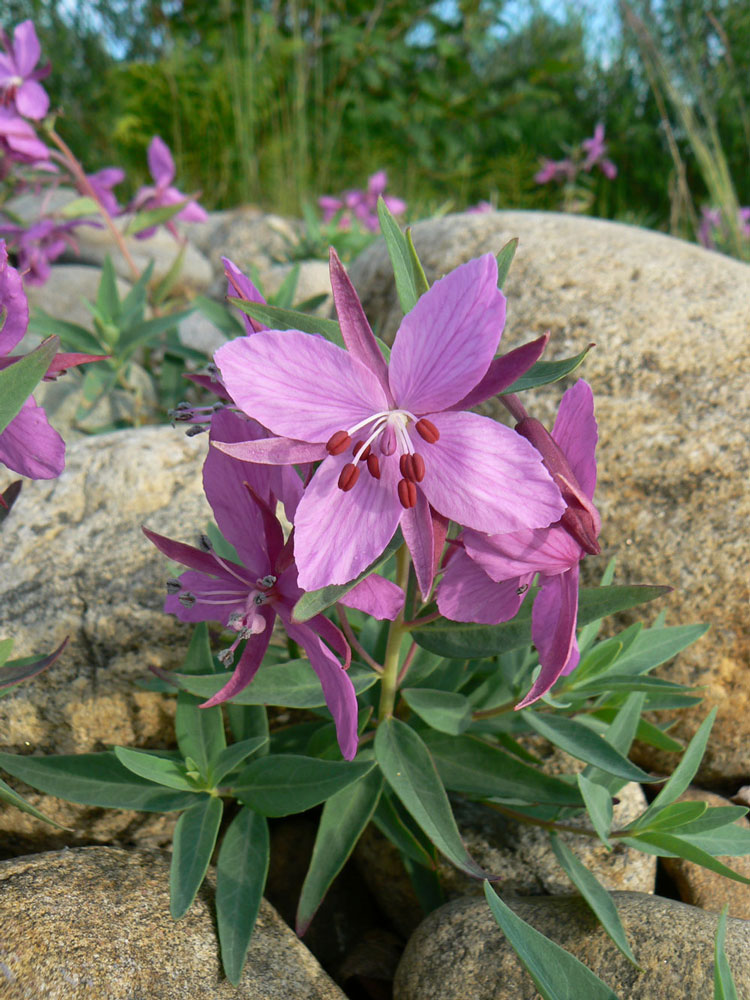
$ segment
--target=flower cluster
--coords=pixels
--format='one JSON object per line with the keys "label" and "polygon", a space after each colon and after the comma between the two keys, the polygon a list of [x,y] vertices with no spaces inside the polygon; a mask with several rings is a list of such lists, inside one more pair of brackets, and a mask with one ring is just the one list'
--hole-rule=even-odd
{"label": "flower cluster", "polygon": [[595,126],[594,135],[582,141],[579,147],[571,151],[570,155],[562,160],[556,161],[546,158],[542,160],[542,167],[534,176],[535,182],[540,185],[553,182],[573,184],[581,172],[590,173],[596,166],[607,179],[612,180],[617,176],[617,166],[606,156],[607,146],[604,140],[604,126],[600,123]]}
{"label": "flower cluster", "polygon": [[[725,241],[727,237],[727,224],[721,210],[703,206],[701,212],[701,220],[697,235],[699,243],[708,249],[716,249],[718,243]],[[739,208],[737,215],[737,223],[740,234],[745,239],[750,240],[750,206],[744,206]]]}
{"label": "flower cluster", "polygon": [[317,200],[325,223],[330,222],[340,213],[338,225],[342,229],[350,229],[354,220],[369,232],[376,232],[380,229],[376,205],[381,196],[389,211],[396,216],[406,211],[406,203],[400,199],[386,194],[387,176],[385,170],[380,170],[369,177],[366,190],[355,189],[346,191],[339,197],[324,195]]}

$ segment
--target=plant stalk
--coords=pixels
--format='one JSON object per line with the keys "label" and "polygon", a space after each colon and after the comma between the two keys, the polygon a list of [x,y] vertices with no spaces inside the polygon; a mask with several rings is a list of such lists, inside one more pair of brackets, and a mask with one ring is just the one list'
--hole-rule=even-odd
{"label": "plant stalk", "polygon": [[[400,650],[402,637],[408,629],[404,621],[404,613],[403,609],[391,624],[388,635],[381,682],[381,694],[378,715],[378,722],[392,717],[398,688]],[[408,581],[410,562],[408,551],[405,544],[400,547],[396,555],[397,562],[396,583],[406,592]]]}

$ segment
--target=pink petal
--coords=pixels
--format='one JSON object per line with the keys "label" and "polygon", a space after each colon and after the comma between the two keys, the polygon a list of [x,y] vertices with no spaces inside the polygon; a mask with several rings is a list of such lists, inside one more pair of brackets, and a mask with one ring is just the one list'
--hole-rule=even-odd
{"label": "pink petal", "polygon": [[351,663],[351,649],[342,631],[331,621],[321,613],[302,625],[311,629],[335,652],[343,659],[343,669],[348,670]]}
{"label": "pink petal", "polygon": [[15,101],[18,112],[24,116],[36,120],[42,119],[46,114],[50,103],[48,95],[42,86],[34,80],[25,80],[16,93]]}
{"label": "pink petal", "polygon": [[379,620],[394,620],[403,608],[405,597],[403,590],[396,584],[377,574],[371,574],[341,598],[340,603],[347,607],[359,610]]}
{"label": "pink petal", "polygon": [[[172,561],[177,562],[201,573],[216,576],[225,575],[233,580],[235,579],[230,573],[219,565],[212,554],[197,548],[156,533],[142,525],[142,531],[151,542],[165,555]],[[249,573],[245,568],[233,562],[225,562],[240,578],[248,580],[244,588],[249,591],[252,585]]]}
{"label": "pink petal", "polygon": [[271,623],[265,630],[249,639],[231,678],[221,690],[201,705],[205,709],[229,700],[247,687],[255,677],[269,644],[272,631]]}
{"label": "pink petal", "polygon": [[567,458],[573,472],[590,500],[594,495],[597,473],[595,453],[598,439],[598,431],[594,411],[593,393],[588,383],[581,379],[568,389],[562,397],[557,416],[552,432],[552,436]]}
{"label": "pink petal", "polygon": [[0,434],[0,461],[13,471],[32,479],[54,479],[62,473],[65,463],[65,444],[59,434],[50,426],[44,409],[36,404],[32,397],[28,397],[19,412]]}
{"label": "pink petal", "polygon": [[253,462],[261,464],[294,464],[318,461],[328,456],[325,445],[292,440],[280,437],[271,437],[255,441],[245,441],[240,443],[213,441],[213,446],[223,452],[242,461]]}
{"label": "pink petal", "polygon": [[28,76],[31,72],[41,56],[41,48],[38,40],[33,22],[26,19],[15,27],[13,39],[13,55],[18,73],[22,77]]}
{"label": "pink petal", "polygon": [[343,757],[351,761],[356,755],[358,743],[357,727],[358,705],[353,685],[347,673],[321,640],[308,626],[286,624],[286,630],[290,637],[304,648],[321,683],[327,706],[335,721],[338,741]]}
{"label": "pink petal", "polygon": [[[195,602],[188,607],[180,601],[180,593],[167,595],[164,606],[165,612],[173,614],[182,622],[193,623],[205,621],[220,622],[227,626],[229,617],[234,611],[244,609],[249,593],[249,584],[244,584],[226,574],[217,579],[202,572],[190,570],[180,575],[179,580],[182,586],[182,594],[189,594],[195,597]],[[214,563],[214,572],[219,572],[219,567]]]}
{"label": "pink petal", "polygon": [[330,274],[333,296],[343,339],[350,354],[368,368],[376,376],[388,399],[392,402],[388,378],[388,369],[356,292],[334,248],[330,247]]}
{"label": "pink petal", "polygon": [[175,175],[175,164],[169,148],[159,136],[154,136],[149,145],[147,153],[147,158],[150,172],[155,183],[159,187],[165,187],[170,184]]}
{"label": "pink petal", "polygon": [[200,204],[193,200],[189,200],[185,207],[175,216],[176,219],[187,222],[204,222],[208,220],[208,213]]}
{"label": "pink petal", "polygon": [[398,501],[396,484],[400,475],[395,459],[380,458],[381,480],[373,479],[364,464],[360,465],[360,475],[353,489],[343,493],[337,485],[341,469],[352,457],[346,454],[326,458],[315,473],[298,506],[295,521],[295,556],[299,572],[299,586],[304,590],[315,590],[327,585],[350,582],[380,556],[395,532],[403,509]]}
{"label": "pink petal", "polygon": [[537,648],[542,669],[532,688],[520,703],[516,706],[516,710],[522,709],[537,700],[551,688],[561,674],[571,672],[577,664],[579,656],[575,637],[578,603],[578,563],[570,571],[543,581],[542,587],[535,599],[532,615],[532,638]]}
{"label": "pink petal", "polygon": [[583,554],[580,545],[561,527],[556,525],[546,529],[530,529],[502,534],[488,535],[473,531],[465,531],[462,537],[467,552],[493,580],[499,581],[530,573],[542,572],[549,575],[563,573],[578,564]]}
{"label": "pink petal", "polygon": [[263,332],[248,338],[238,338],[220,347],[214,357],[226,386],[238,406],[276,434],[303,441],[325,443],[337,430],[350,428],[365,418],[388,408],[388,400],[375,375],[345,351],[322,338],[291,330]]}
{"label": "pink petal", "polygon": [[459,550],[449,560],[442,580],[437,591],[437,604],[442,615],[450,620],[490,624],[496,624],[510,620],[516,615],[533,578],[533,574],[514,578],[498,583],[494,582],[466,552]]}
{"label": "pink petal", "polygon": [[415,432],[410,435],[415,448],[423,456],[426,469],[421,488],[436,511],[462,525],[492,534],[530,527],[545,527],[562,516],[565,509],[560,493],[543,465],[539,454],[526,440],[509,428],[490,419],[470,412],[445,412],[428,415],[441,434],[436,444],[426,444]]}
{"label": "pink petal", "polygon": [[401,518],[401,529],[412,558],[419,587],[423,598],[427,600],[433,585],[435,569],[435,541],[430,506],[423,492],[418,489],[416,506],[403,512]]}
{"label": "pink petal", "polygon": [[470,393],[448,409],[465,410],[473,408],[512,385],[519,378],[542,356],[551,335],[547,333],[537,339],[518,348],[492,361],[486,374]]}
{"label": "pink petal", "polygon": [[497,286],[497,262],[491,253],[456,268],[432,286],[404,318],[395,338],[390,361],[390,385],[399,406],[419,414],[447,408],[468,394],[485,375],[499,343],[505,320],[505,298]]}
{"label": "pink petal", "polygon": [[0,330],[0,354],[5,354],[13,348],[22,339],[26,332],[29,320],[29,308],[21,277],[17,270],[9,264],[6,246],[4,240],[0,240],[0,301],[2,305],[0,311],[5,310],[4,321]]}
{"label": "pink petal", "polygon": [[[224,272],[228,282],[227,296],[232,297],[236,296],[244,301],[265,304],[265,299],[251,280],[228,258],[221,257],[224,268]],[[248,335],[268,329],[268,327],[259,321],[253,319],[245,313],[241,313]]]}

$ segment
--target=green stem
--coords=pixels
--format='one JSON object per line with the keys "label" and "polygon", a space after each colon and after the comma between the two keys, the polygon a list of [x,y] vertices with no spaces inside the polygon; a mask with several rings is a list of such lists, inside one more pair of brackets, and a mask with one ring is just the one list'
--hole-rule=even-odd
{"label": "green stem", "polygon": [[[484,804],[506,816],[522,823],[538,826],[553,832],[567,832],[593,839],[600,839],[595,831],[585,828],[543,819],[532,817],[494,802],[487,801]],[[632,836],[632,831],[611,831],[608,836],[613,839]]]}
{"label": "green stem", "polygon": [[[392,717],[398,688],[399,663],[401,643],[404,633],[409,631],[404,622],[404,614],[403,609],[391,624],[388,635],[381,682],[381,695],[378,713],[379,722]],[[406,592],[408,580],[410,561],[409,554],[406,546],[402,545],[396,555],[397,562],[396,583]]]}

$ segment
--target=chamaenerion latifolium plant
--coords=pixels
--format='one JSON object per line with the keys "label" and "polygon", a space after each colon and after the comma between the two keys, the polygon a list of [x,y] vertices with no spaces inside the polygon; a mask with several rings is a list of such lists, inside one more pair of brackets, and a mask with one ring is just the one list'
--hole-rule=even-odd
{"label": "chamaenerion latifolium plant", "polygon": [[[468,854],[453,815],[450,797],[463,796],[547,832],[560,865],[622,952],[637,963],[610,895],[558,834],[563,831],[660,855],[679,856],[744,882],[716,856],[750,854],[750,834],[736,823],[748,810],[678,801],[699,767],[715,713],[711,713],[685,748],[649,716],[654,709],[676,710],[701,700],[693,689],[652,676],[652,671],[703,635],[706,625],[666,626],[664,611],[649,628],[638,622],[599,638],[603,618],[668,594],[667,585],[613,585],[614,562],[603,568],[599,587],[580,587],[579,563],[600,554],[601,519],[595,504],[597,428],[592,388],[580,378],[564,391],[551,432],[533,416],[532,389],[574,374],[590,347],[569,360],[542,361],[548,335],[496,357],[505,319],[504,285],[516,242],[457,267],[430,287],[411,240],[380,201],[379,213],[404,317],[391,347],[374,335],[346,272],[332,251],[331,280],[338,321],[265,304],[252,282],[227,260],[230,301],[243,310],[244,332],[219,349],[207,373],[192,378],[215,395],[211,406],[179,408],[176,419],[209,430],[203,482],[216,523],[199,526],[196,545],[163,537],[144,525],[145,536],[185,571],[168,581],[165,610],[196,626],[182,668],[151,681],[163,691],[177,691],[176,751],[118,748],[79,756],[0,756],[2,768],[36,788],[87,805],[180,813],[174,836],[170,886],[173,917],[185,915],[215,858],[217,924],[224,970],[234,984],[241,975],[269,866],[269,820],[322,806],[315,846],[299,899],[297,931],[304,934],[332,882],[371,821],[396,846],[426,913],[441,901],[437,855],[484,883],[491,910],[545,998],[614,998],[613,991],[576,960],[516,917],[495,889],[496,876]],[[633,739],[683,754],[669,780],[650,775],[627,758]],[[613,823],[613,798],[630,781],[646,783],[656,794],[641,814],[622,828]],[[560,775],[548,774],[532,748],[540,736],[585,766]],[[502,402],[515,422],[511,428],[473,410],[491,397]],[[297,710],[282,728],[269,727],[268,706]],[[227,637],[214,652],[208,622]],[[725,960],[717,963],[717,982],[731,982]]]}

